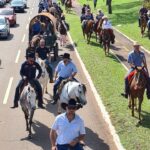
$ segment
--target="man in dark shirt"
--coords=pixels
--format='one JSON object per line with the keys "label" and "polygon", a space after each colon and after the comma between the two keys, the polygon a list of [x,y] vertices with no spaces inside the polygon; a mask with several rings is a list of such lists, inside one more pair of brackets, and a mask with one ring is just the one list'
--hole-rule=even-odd
{"label": "man in dark shirt", "polygon": [[[34,61],[35,59],[34,60],[34,55],[32,54],[27,55],[29,56],[25,56],[27,57],[27,61],[24,62],[21,67],[20,74],[22,78],[19,83],[17,87],[16,88],[15,96],[14,101],[14,106],[11,108],[15,108],[18,107],[18,102],[20,98],[20,92],[21,90],[19,89],[23,89],[24,84],[25,80],[26,80],[31,83],[30,84],[34,86],[37,93],[38,99],[38,105],[40,108],[44,108],[42,104],[43,104],[42,91],[41,85],[40,84],[37,79],[39,79],[41,75],[42,71],[42,70],[39,64]],[[36,78],[36,72],[38,69],[38,75]]]}
{"label": "man in dark shirt", "polygon": [[36,50],[36,56],[42,59],[43,60],[45,60],[46,68],[47,71],[49,75],[50,81],[50,83],[53,83],[53,72],[52,67],[50,63],[50,58],[51,58],[49,49],[45,46],[45,40],[43,39],[40,40],[40,45],[39,46]]}

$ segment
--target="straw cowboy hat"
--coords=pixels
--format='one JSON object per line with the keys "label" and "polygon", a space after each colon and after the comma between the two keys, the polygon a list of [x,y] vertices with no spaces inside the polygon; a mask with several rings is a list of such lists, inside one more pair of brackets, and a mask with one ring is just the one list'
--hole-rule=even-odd
{"label": "straw cowboy hat", "polygon": [[136,41],[134,41],[133,46],[140,46],[140,44]]}
{"label": "straw cowboy hat", "polygon": [[103,16],[102,19],[108,19],[108,17],[107,16]]}

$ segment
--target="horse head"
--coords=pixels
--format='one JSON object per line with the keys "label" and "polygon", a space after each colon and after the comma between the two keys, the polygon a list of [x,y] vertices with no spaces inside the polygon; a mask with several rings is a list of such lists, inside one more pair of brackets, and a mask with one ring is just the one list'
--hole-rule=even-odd
{"label": "horse head", "polygon": [[42,72],[42,77],[44,78],[46,74],[46,65],[45,60],[40,59],[42,58],[36,57],[36,62],[41,66]]}
{"label": "horse head", "polygon": [[109,30],[105,29],[102,31],[102,40],[107,43],[108,41],[109,43],[111,38],[110,35]]}
{"label": "horse head", "polygon": [[84,105],[87,103],[86,96],[85,97],[86,91],[86,86],[83,84],[80,83],[79,82],[78,87],[76,91],[76,97],[79,104]]}
{"label": "horse head", "polygon": [[143,67],[137,67],[136,70],[135,76],[134,77],[136,85],[135,83],[135,85],[136,89],[140,89],[145,88],[146,84],[146,79],[144,74]]}
{"label": "horse head", "polygon": [[34,87],[29,84],[27,86],[27,100],[31,106],[30,105],[31,109],[36,109],[36,93]]}

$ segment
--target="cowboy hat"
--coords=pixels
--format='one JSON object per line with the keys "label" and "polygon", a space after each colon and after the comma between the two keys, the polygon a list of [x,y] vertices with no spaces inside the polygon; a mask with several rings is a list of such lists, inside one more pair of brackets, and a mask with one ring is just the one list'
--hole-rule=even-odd
{"label": "cowboy hat", "polygon": [[134,41],[133,46],[140,46],[140,44],[136,41]]}
{"label": "cowboy hat", "polygon": [[64,53],[63,58],[63,59],[67,58],[65,59],[70,59],[70,54],[68,53]]}
{"label": "cowboy hat", "polygon": [[102,19],[108,19],[108,17],[107,16],[103,16]]}

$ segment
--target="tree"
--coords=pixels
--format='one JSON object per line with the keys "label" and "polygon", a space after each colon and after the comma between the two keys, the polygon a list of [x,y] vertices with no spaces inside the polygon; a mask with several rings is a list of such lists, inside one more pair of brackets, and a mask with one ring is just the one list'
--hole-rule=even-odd
{"label": "tree", "polygon": [[112,8],[111,4],[112,0],[106,0],[106,4],[108,7],[108,13],[111,14],[112,14]]}

